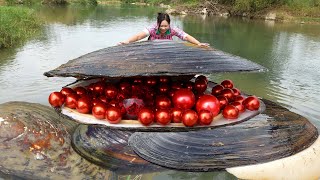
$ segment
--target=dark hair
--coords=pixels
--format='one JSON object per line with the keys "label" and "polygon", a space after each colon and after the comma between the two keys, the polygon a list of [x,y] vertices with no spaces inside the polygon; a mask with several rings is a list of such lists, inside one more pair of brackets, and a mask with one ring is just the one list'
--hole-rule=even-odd
{"label": "dark hair", "polygon": [[170,25],[170,18],[168,14],[166,13],[158,13],[157,20],[157,24],[160,25],[163,20],[166,20]]}

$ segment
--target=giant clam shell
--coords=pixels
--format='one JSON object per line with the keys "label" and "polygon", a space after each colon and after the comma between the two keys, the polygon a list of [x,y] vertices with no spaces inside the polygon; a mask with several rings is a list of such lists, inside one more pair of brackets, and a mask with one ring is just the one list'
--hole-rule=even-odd
{"label": "giant clam shell", "polygon": [[76,125],[74,122],[59,116],[51,107],[33,103],[21,102],[9,102],[0,105],[0,177],[16,179],[87,179],[91,178],[96,179],[104,179],[110,177],[110,172],[85,160],[74,151],[71,146],[71,135]]}
{"label": "giant clam shell", "polygon": [[110,129],[93,125],[80,125],[75,131],[72,138],[73,147],[81,156],[94,163],[104,167],[118,174],[139,174],[145,172],[151,172],[160,171],[164,169],[149,162],[144,160],[135,154],[132,150],[128,145],[128,139],[134,133],[129,131],[122,131]]}
{"label": "giant clam shell", "polygon": [[88,78],[97,77],[123,77],[146,76],[158,76],[162,75],[173,76],[187,75],[204,74],[208,74],[216,72],[228,72],[251,71],[263,71],[265,68],[253,62],[247,60],[243,58],[210,48],[201,48],[190,44],[190,43],[170,41],[146,41],[144,42],[139,42],[126,45],[116,46],[105,48],[82,56],[72,60],[51,71],[43,73],[49,77],[55,76],[66,77]]}
{"label": "giant clam shell", "polygon": [[250,120],[243,123],[211,130],[199,131],[184,133],[186,132],[174,133],[145,133],[141,132],[133,134],[129,139],[129,144],[140,157],[155,164],[170,168],[192,171],[210,171],[232,167],[267,162],[289,156],[297,153],[310,146],[318,138],[318,131],[307,119],[284,108],[268,100],[263,100],[266,105],[266,111]]}

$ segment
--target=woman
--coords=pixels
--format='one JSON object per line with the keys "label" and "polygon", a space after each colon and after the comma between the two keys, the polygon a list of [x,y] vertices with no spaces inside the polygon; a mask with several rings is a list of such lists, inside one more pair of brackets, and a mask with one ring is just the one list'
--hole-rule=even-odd
{"label": "woman", "polygon": [[141,32],[131,37],[127,40],[119,43],[120,44],[128,44],[133,42],[138,41],[149,36],[148,40],[164,40],[164,39],[168,40],[172,40],[172,37],[175,36],[179,37],[181,39],[202,47],[208,47],[209,45],[210,44],[200,42],[196,39],[182,30],[178,28],[172,27],[170,25],[170,18],[168,14],[166,13],[158,13],[157,22],[157,24],[148,28],[145,29]]}

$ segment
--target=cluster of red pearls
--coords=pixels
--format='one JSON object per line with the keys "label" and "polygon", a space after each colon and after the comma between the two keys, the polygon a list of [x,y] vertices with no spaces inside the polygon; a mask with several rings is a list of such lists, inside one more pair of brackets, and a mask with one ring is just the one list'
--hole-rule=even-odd
{"label": "cluster of red pearls", "polygon": [[226,119],[237,119],[240,113],[244,112],[246,109],[251,110],[258,110],[260,106],[260,100],[254,96],[246,97],[242,96],[240,90],[236,88],[231,80],[225,80],[215,86],[208,90],[208,81],[205,76],[201,75],[196,77],[194,81],[180,79],[175,77],[163,76],[159,77],[133,78],[125,78],[115,84],[102,79],[97,82],[92,83],[85,87],[79,86],[73,88],[67,87],[62,88],[59,92],[52,92],[49,97],[49,103],[54,107],[58,108],[64,106],[72,109],[76,109],[79,113],[87,114],[91,114],[97,119],[102,120],[106,120],[110,123],[120,123],[122,119],[136,119],[146,126],[156,123],[163,125],[167,125],[171,123],[182,123],[186,126],[191,127],[197,125],[210,125],[215,117],[221,112]]}

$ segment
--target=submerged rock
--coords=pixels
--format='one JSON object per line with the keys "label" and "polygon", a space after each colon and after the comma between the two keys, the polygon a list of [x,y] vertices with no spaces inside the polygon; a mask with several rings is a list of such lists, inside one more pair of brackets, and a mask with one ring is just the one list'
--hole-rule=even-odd
{"label": "submerged rock", "polygon": [[265,20],[274,20],[272,21],[276,20],[276,16],[277,18],[276,13],[272,12],[270,12],[265,16]]}

